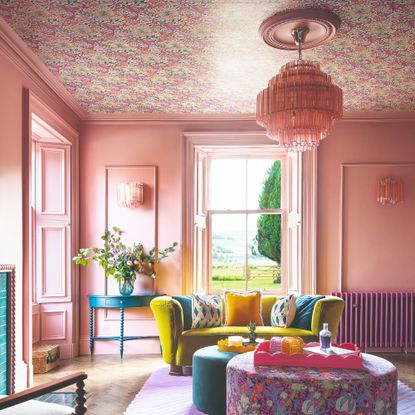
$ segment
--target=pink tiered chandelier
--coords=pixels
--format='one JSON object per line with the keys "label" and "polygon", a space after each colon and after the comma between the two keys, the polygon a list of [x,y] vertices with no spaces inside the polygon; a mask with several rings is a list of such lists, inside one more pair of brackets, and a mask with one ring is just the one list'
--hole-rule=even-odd
{"label": "pink tiered chandelier", "polygon": [[304,9],[280,13],[269,18],[262,23],[260,31],[266,43],[276,48],[289,50],[298,49],[299,55],[298,59],[288,63],[281,68],[279,73],[270,80],[267,88],[260,92],[257,97],[257,110],[256,115],[257,123],[265,128],[268,137],[291,151],[305,151],[319,145],[320,141],[330,133],[334,121],[342,118],[343,108],[343,101],[342,90],[332,83],[330,76],[321,71],[318,63],[302,59],[302,49],[314,47],[333,37],[341,22],[336,15],[326,10]]}

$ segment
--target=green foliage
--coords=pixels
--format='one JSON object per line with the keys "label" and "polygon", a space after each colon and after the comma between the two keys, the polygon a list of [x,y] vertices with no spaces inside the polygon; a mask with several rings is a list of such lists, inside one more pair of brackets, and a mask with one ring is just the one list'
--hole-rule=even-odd
{"label": "green foliage", "polygon": [[[257,251],[262,255],[280,264],[281,260],[281,215],[263,214],[257,219],[257,234],[254,239],[254,246],[252,250],[253,254]],[[264,181],[261,193],[259,197],[259,207],[262,209],[276,209],[280,208],[281,198],[281,163],[278,159],[273,164],[268,171],[266,179]]]}
{"label": "green foliage", "polygon": [[177,248],[177,242],[168,248],[157,250],[153,248],[146,255],[142,243],[135,243],[130,247],[121,242],[122,229],[113,226],[112,231],[106,231],[101,238],[104,242],[104,248],[81,248],[78,253],[73,259],[77,265],[86,266],[92,262],[96,263],[105,270],[106,276],[112,276],[118,281],[125,279],[130,279],[134,281],[136,278],[136,273],[144,273],[153,278],[156,278],[155,264],[160,262]]}
{"label": "green foliage", "polygon": [[230,275],[226,276],[214,275],[212,277],[212,281],[245,281],[245,276],[243,275]]}

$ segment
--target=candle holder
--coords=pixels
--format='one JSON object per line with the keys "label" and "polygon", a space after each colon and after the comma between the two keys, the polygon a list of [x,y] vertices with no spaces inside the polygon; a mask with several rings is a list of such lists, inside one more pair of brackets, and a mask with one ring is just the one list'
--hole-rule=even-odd
{"label": "candle holder", "polygon": [[283,353],[290,355],[293,354],[302,354],[303,352],[303,346],[304,342],[300,337],[294,336],[296,337],[287,336],[282,338],[282,343],[281,348]]}

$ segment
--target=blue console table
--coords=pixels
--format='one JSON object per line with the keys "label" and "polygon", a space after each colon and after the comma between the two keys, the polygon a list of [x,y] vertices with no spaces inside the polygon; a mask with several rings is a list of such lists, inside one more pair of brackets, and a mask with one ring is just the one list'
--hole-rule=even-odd
{"label": "blue console table", "polygon": [[[123,359],[124,341],[139,339],[159,338],[159,336],[124,336],[124,312],[125,308],[138,307],[148,307],[152,299],[164,294],[158,294],[156,295],[141,295],[121,296],[89,295],[90,341],[90,353],[93,354],[94,342],[96,340],[118,340],[120,345],[120,355]],[[94,308],[116,308],[120,309],[120,331],[119,336],[94,336]]]}

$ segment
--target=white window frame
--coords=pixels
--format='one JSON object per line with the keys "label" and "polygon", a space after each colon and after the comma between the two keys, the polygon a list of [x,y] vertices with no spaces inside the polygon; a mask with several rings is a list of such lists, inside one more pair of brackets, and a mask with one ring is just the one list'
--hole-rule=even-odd
{"label": "white window frame", "polygon": [[[316,290],[316,205],[317,154],[315,149],[304,153],[285,153],[287,158],[287,171],[289,184],[286,190],[287,210],[287,228],[285,234],[287,240],[284,244],[286,262],[285,266],[286,284],[286,292],[293,293],[314,294]],[[183,221],[183,268],[181,286],[181,291],[184,295],[207,290],[206,278],[197,278],[195,267],[194,230],[197,220],[195,213],[195,197],[197,192],[195,176],[198,172],[195,168],[196,154],[202,148],[212,152],[217,146],[221,147],[221,151],[226,148],[243,147],[251,154],[260,146],[262,155],[264,150],[276,152],[281,152],[281,147],[275,142],[266,137],[265,132],[257,132],[187,132],[183,134],[184,160],[183,173],[183,204],[184,208]],[[200,272],[206,277],[209,272],[206,243],[204,243],[203,250],[205,256],[203,265],[199,265]],[[202,218],[206,230],[206,218]],[[291,186],[293,182],[297,183],[296,187]]]}
{"label": "white window frame", "polygon": [[[203,287],[207,287],[206,291],[210,294],[218,294],[222,292],[212,288],[212,236],[211,231],[212,215],[217,214],[242,214],[246,215],[246,221],[249,214],[262,213],[277,214],[281,215],[281,220],[282,234],[284,238],[287,233],[287,190],[286,186],[287,178],[287,153],[279,148],[270,149],[265,147],[250,147],[246,152],[244,147],[232,146],[231,148],[215,147],[210,150],[207,157],[207,171],[209,176],[212,160],[222,158],[228,159],[232,158],[245,160],[250,159],[261,159],[280,160],[282,164],[281,169],[282,173],[281,192],[281,206],[277,209],[243,209],[237,210],[231,209],[219,210],[207,208],[206,240],[207,248],[207,271],[204,277],[203,283]],[[281,248],[281,288],[273,290],[266,290],[267,293],[282,294],[287,292],[286,257],[286,243],[282,243]],[[208,177],[208,185],[207,194],[209,199],[210,191],[209,187],[210,181]],[[248,267],[247,259],[244,268]],[[248,283],[245,279],[245,290]],[[211,202],[208,200],[208,207]]]}

